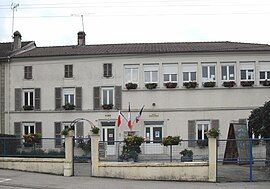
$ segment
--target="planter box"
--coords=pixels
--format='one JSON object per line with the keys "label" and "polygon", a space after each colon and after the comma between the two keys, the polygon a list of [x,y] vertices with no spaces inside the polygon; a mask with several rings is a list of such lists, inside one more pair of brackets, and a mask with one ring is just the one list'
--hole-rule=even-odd
{"label": "planter box", "polygon": [[250,87],[254,85],[254,81],[241,81],[241,86],[246,87]]}
{"label": "planter box", "polygon": [[270,86],[270,81],[268,80],[264,80],[266,81],[260,81],[260,84],[264,86]]}
{"label": "planter box", "polygon": [[157,83],[149,83],[145,84],[145,86],[146,88],[151,90],[156,88],[157,87]]}
{"label": "planter box", "polygon": [[76,106],[71,104],[67,104],[63,106],[63,109],[68,110],[74,110]]}
{"label": "planter box", "polygon": [[210,81],[208,82],[204,82],[203,85],[205,87],[215,87],[216,86],[216,82]]}
{"label": "planter box", "polygon": [[193,160],[193,156],[181,156],[181,162],[192,162]]}
{"label": "planter box", "polygon": [[222,85],[225,87],[229,87],[230,88],[235,86],[236,85],[235,81],[224,81]]}
{"label": "planter box", "polygon": [[166,88],[176,88],[177,84],[178,83],[174,83],[168,82],[169,83],[164,83],[164,86],[166,86]]}
{"label": "planter box", "polygon": [[192,88],[196,88],[198,84],[196,83],[198,82],[184,82],[183,85],[184,86],[189,89]]}
{"label": "planter box", "polygon": [[103,104],[102,107],[104,110],[109,110],[113,108],[113,104]]}
{"label": "planter box", "polygon": [[34,106],[30,106],[27,105],[23,106],[23,109],[27,111],[28,110],[34,110]]}
{"label": "planter box", "polygon": [[133,89],[137,89],[137,86],[139,86],[135,83],[126,83],[125,85],[127,90]]}

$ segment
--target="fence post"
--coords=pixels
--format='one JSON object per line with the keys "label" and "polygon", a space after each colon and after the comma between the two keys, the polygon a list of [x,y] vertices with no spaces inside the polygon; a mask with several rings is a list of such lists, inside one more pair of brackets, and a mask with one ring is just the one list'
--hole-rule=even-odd
{"label": "fence post", "polygon": [[210,183],[211,182],[216,182],[217,180],[217,139],[213,137],[209,137],[208,140],[209,144],[208,145],[209,150],[208,148],[209,166],[209,170],[208,175]]}
{"label": "fence post", "polygon": [[253,180],[252,166],[253,160],[252,145],[252,138],[249,138],[249,149],[250,147],[249,153],[250,151],[249,158],[249,162],[250,174],[249,181],[252,182]]}
{"label": "fence post", "polygon": [[73,167],[73,139],[74,133],[71,129],[71,131],[69,131],[67,136],[65,138],[65,155],[64,172],[64,176],[72,176],[74,175],[73,170],[74,172]]}
{"label": "fence post", "polygon": [[92,176],[98,176],[98,172],[99,156],[99,146],[100,134],[93,134],[92,132],[90,136],[91,140],[91,160],[92,172]]}

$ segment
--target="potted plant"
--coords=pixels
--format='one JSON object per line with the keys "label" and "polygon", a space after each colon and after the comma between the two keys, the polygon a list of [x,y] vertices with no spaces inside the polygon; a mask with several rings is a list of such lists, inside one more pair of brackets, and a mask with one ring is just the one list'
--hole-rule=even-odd
{"label": "potted plant", "polygon": [[157,83],[146,83],[145,86],[146,88],[151,90],[156,88],[157,87]]}
{"label": "potted plant", "polygon": [[254,85],[254,81],[241,81],[241,86],[246,87],[250,87]]}
{"label": "potted plant", "polygon": [[263,80],[265,81],[260,81],[260,84],[264,86],[270,86],[270,81],[268,80]]}
{"label": "potted plant", "polygon": [[181,151],[180,154],[182,155],[181,158],[181,162],[192,162],[193,160],[193,151],[191,150],[185,149]]}
{"label": "potted plant", "polygon": [[24,105],[23,108],[25,110],[34,110],[34,106],[32,105]]}
{"label": "potted plant", "polygon": [[132,89],[136,89],[138,85],[136,83],[128,82],[130,83],[126,83],[125,85],[127,89],[128,90]]}
{"label": "potted plant", "polygon": [[196,81],[192,81],[188,82],[184,82],[183,85],[184,86],[188,89],[195,88],[196,88],[198,84],[197,83]]}
{"label": "potted plant", "polygon": [[66,128],[61,131],[61,135],[66,136],[69,134],[69,131],[73,130],[73,129],[69,127],[67,128]]}
{"label": "potted plant", "polygon": [[141,152],[140,145],[144,142],[144,138],[139,136],[133,135],[134,136],[129,136],[124,139],[124,144],[123,148],[122,153],[119,157],[119,161],[124,161],[124,160],[128,161],[129,159],[133,159],[134,162],[137,162],[138,160],[138,156]]}
{"label": "potted plant", "polygon": [[37,134],[29,133],[31,134],[23,135],[23,136],[25,143],[24,141],[24,146],[27,147],[32,147],[34,146],[35,148],[35,144],[40,142],[42,137],[41,133],[35,133]]}
{"label": "potted plant", "polygon": [[98,127],[94,126],[93,126],[91,130],[93,134],[99,134],[100,129]]}
{"label": "potted plant", "polygon": [[178,145],[181,141],[180,136],[166,136],[168,137],[164,137],[161,142],[164,146]]}
{"label": "potted plant", "polygon": [[102,107],[104,110],[109,110],[113,108],[113,104],[103,104]]}
{"label": "potted plant", "polygon": [[216,86],[216,82],[212,81],[207,81],[209,82],[203,82],[203,86],[206,87],[215,87]]}
{"label": "potted plant", "polygon": [[178,83],[168,82],[163,84],[165,85],[163,86],[166,86],[166,88],[176,88],[177,84]]}
{"label": "potted plant", "polygon": [[222,85],[225,87],[226,87],[230,88],[235,86],[236,85],[235,81],[224,81]]}
{"label": "potted plant", "polygon": [[66,110],[74,110],[76,106],[73,104],[67,103],[62,107]]}
{"label": "potted plant", "polygon": [[209,129],[206,133],[207,137],[210,138],[217,138],[219,136],[220,132],[219,130],[215,128],[213,128]]}

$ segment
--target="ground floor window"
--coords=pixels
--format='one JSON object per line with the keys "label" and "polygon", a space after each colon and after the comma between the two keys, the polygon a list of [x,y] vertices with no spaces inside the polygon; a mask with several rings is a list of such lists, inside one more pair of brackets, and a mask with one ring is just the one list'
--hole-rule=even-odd
{"label": "ground floor window", "polygon": [[34,123],[23,123],[24,132],[23,130],[24,134],[24,135],[33,134],[35,134],[35,127]]}

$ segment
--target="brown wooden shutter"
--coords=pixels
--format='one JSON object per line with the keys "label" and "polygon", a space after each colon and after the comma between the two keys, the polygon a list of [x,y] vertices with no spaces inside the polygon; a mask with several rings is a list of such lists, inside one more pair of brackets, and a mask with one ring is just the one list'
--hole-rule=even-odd
{"label": "brown wooden shutter", "polygon": [[[42,122],[36,122],[35,125],[36,130],[36,134],[39,133],[42,135]],[[42,139],[41,141],[37,143],[37,147],[40,147],[41,149],[42,145]]]}
{"label": "brown wooden shutter", "polygon": [[39,88],[35,88],[35,104],[34,109],[36,110],[40,110],[41,103],[40,98],[41,100],[41,89]]}
{"label": "brown wooden shutter", "polygon": [[22,131],[21,122],[14,122],[14,135],[18,138],[22,138]]}
{"label": "brown wooden shutter", "polygon": [[107,77],[107,64],[103,64],[103,76],[106,77]]}
{"label": "brown wooden shutter", "polygon": [[76,87],[76,109],[78,110],[82,110],[82,87]]}
{"label": "brown wooden shutter", "polygon": [[194,140],[196,140],[196,124],[195,120],[188,120],[188,140],[192,140],[190,141],[188,141],[188,147],[195,147],[195,141],[191,141]]}
{"label": "brown wooden shutter", "polygon": [[108,71],[107,70],[108,73],[108,77],[112,77],[112,64],[108,64],[108,69],[107,67]]}
{"label": "brown wooden shutter", "polygon": [[61,136],[62,138],[61,133],[61,122],[55,122],[54,125],[55,141],[55,147],[57,148],[62,147],[62,141]]}
{"label": "brown wooden shutter", "polygon": [[94,96],[93,101],[93,109],[95,110],[99,110],[100,108],[100,87],[94,87],[93,90],[93,98]]}
{"label": "brown wooden shutter", "polygon": [[62,108],[62,88],[57,88],[59,87],[55,88],[55,110],[61,110]]}
{"label": "brown wooden shutter", "polygon": [[64,68],[64,77],[67,78],[68,78],[68,72],[69,74],[68,69],[68,65],[65,65]]}
{"label": "brown wooden shutter", "polygon": [[22,109],[22,89],[20,88],[15,88],[15,111],[21,111]]}
{"label": "brown wooden shutter", "polygon": [[83,139],[84,135],[84,126],[83,122],[78,122],[76,125],[76,137],[78,138],[82,137]]}
{"label": "brown wooden shutter", "polygon": [[115,107],[119,109],[120,111],[122,108],[122,87],[120,86],[115,86]]}

